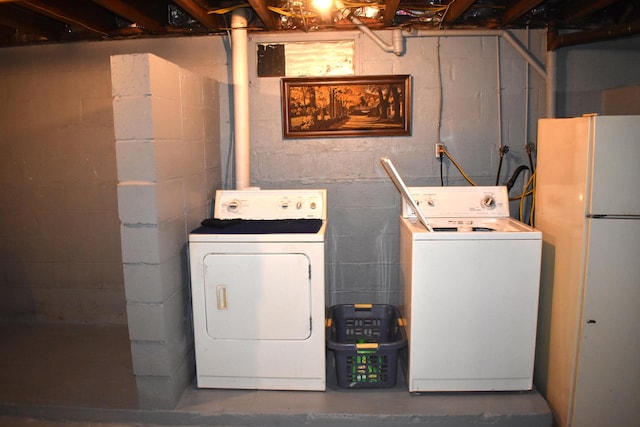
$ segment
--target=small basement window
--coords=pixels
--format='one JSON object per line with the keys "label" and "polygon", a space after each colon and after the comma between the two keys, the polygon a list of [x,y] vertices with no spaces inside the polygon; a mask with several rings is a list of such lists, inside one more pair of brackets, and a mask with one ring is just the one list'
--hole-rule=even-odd
{"label": "small basement window", "polygon": [[355,43],[352,39],[344,41],[312,42],[262,43],[257,43],[257,72],[259,77],[284,77],[347,75],[354,75],[354,59]]}

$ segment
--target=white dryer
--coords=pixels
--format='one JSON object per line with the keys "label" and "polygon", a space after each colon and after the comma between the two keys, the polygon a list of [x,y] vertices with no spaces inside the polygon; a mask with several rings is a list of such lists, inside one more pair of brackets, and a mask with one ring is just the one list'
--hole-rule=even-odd
{"label": "white dryer", "polygon": [[214,219],[204,221],[203,226],[190,233],[189,243],[197,380],[198,387],[221,388],[300,390],[326,390],[325,335],[325,264],[326,190],[227,190],[216,192]]}
{"label": "white dryer", "polygon": [[404,305],[401,310],[407,321],[408,347],[407,379],[410,392],[453,391],[531,390],[537,322],[541,251],[541,232],[509,217],[508,193],[505,187],[410,187],[409,191],[433,228],[433,233],[418,221],[410,207],[404,201],[400,230],[401,254],[400,258],[404,295]]}

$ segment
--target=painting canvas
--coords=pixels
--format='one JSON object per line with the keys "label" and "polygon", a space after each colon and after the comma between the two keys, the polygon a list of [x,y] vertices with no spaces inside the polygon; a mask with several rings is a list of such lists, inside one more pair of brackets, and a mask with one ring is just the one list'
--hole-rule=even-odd
{"label": "painting canvas", "polygon": [[411,91],[409,75],[393,75],[389,76],[354,76],[311,78],[282,78],[282,107],[283,137],[288,138],[307,138],[361,136],[395,136],[410,135],[411,111]]}

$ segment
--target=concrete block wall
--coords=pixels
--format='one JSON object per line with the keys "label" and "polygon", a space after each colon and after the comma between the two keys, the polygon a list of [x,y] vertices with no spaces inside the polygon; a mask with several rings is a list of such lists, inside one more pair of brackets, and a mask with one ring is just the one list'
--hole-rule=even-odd
{"label": "concrete block wall", "polygon": [[[139,190],[145,202],[129,205],[127,215],[140,215],[140,228],[152,227],[156,218],[173,218],[173,212],[148,212],[146,204],[160,204],[175,191],[167,176],[178,176],[189,161],[219,162],[216,143],[202,147],[191,140],[139,138],[118,146],[119,159],[116,167],[113,103],[110,64],[110,55],[149,52],[220,83],[212,107],[213,114],[205,117],[206,140],[220,141],[224,160],[231,145],[233,123],[230,60],[225,36],[211,36],[109,41],[0,48],[0,307],[0,319],[125,324],[126,320],[124,280],[127,284],[126,300],[164,302],[186,283],[183,254],[164,248],[150,254],[163,262],[122,263],[117,183],[120,173],[124,181],[154,188],[151,193]],[[355,31],[270,34],[253,33],[252,43],[355,39],[355,74],[411,74],[413,78],[413,134],[407,137],[337,138],[286,140],[282,139],[279,78],[258,78],[250,65],[252,160],[252,184],[267,188],[323,187],[329,190],[327,303],[397,301],[397,237],[399,196],[378,165],[379,155],[390,155],[410,185],[439,185],[439,164],[433,157],[438,101],[438,45],[444,90],[442,140],[466,169],[485,184],[495,179],[498,116],[474,114],[497,104],[495,96],[499,88],[503,94],[502,119],[504,142],[512,147],[503,172],[505,176],[523,159],[522,146],[525,136],[535,143],[536,121],[543,111],[544,95],[540,78],[530,71],[528,131],[524,121],[526,74],[522,59],[500,41],[502,88],[496,87],[496,42],[495,38],[409,37],[405,41],[405,54],[400,57],[383,52],[371,40]],[[577,115],[593,112],[601,103],[601,90],[640,84],[638,36],[627,39],[562,49],[558,54],[558,115]],[[140,388],[153,391],[155,379],[162,384],[176,365],[175,358],[186,334],[169,343],[140,340],[132,349],[138,375],[149,375]],[[186,206],[197,206],[203,194],[215,186],[232,188],[232,169],[224,161],[222,172],[207,164],[204,183],[199,174],[184,174]],[[541,60],[545,52],[545,30],[513,32]],[[445,163],[445,184],[465,184],[453,166]],[[141,179],[123,174],[137,169],[156,172],[156,179]],[[378,32],[383,39],[390,40],[389,32]],[[178,149],[193,142],[194,150]],[[180,306],[168,304],[167,314]],[[162,333],[173,333],[167,322]],[[154,110],[147,118],[157,117],[160,110]],[[146,76],[154,82],[162,76]],[[173,230],[169,221],[161,226]],[[171,123],[156,123],[158,129]]]}
{"label": "concrete block wall", "polygon": [[[220,127],[218,133],[224,160],[221,187],[233,188],[233,167],[226,164],[233,134],[230,58],[224,36],[209,36],[41,45],[0,49],[0,281],[0,319],[126,323],[117,198],[113,119],[109,55],[149,52],[219,82]],[[439,185],[439,164],[433,157],[438,111],[438,49],[443,81],[442,141],[461,164],[478,182],[489,183],[495,180],[498,122],[510,150],[503,166],[504,177],[525,161],[522,147],[525,139],[535,143],[537,120],[543,110],[544,96],[541,78],[529,70],[529,121],[525,124],[526,72],[523,61],[510,46],[492,37],[406,37],[402,57],[383,52],[375,43],[357,31],[266,34],[252,33],[250,43],[355,39],[355,74],[411,74],[413,78],[413,134],[407,137],[329,138],[282,140],[279,78],[260,78],[255,75],[255,56],[250,54],[252,184],[266,188],[323,187],[329,189],[328,303],[397,300],[397,193],[379,167],[379,155],[390,155],[410,185]],[[593,112],[602,105],[601,90],[639,84],[638,35],[631,38],[561,49],[558,53],[558,115],[567,116]],[[147,170],[154,161],[165,174],[181,166],[172,153],[169,139],[152,155],[144,150],[148,141],[140,140],[118,149],[127,152],[117,169],[131,162]],[[514,35],[541,61],[545,55],[545,30],[515,31]],[[125,265],[125,276],[162,276],[163,286],[170,286],[172,269],[161,265],[156,271],[142,271]],[[465,184],[451,163],[444,163],[445,185]],[[185,176],[193,181],[188,196],[197,198],[202,191],[200,180]],[[496,92],[502,92],[502,121],[497,116]],[[498,44],[502,84],[498,89],[496,71]],[[382,30],[378,34],[389,42],[390,33]],[[197,149],[185,154],[200,156]]]}
{"label": "concrete block wall", "polygon": [[[250,66],[251,79],[250,96],[265,102],[252,104],[250,112],[252,139],[252,184],[264,188],[327,187],[329,204],[327,241],[327,301],[329,305],[345,303],[386,303],[399,305],[403,296],[399,281],[399,194],[380,165],[380,156],[389,156],[409,185],[440,186],[440,163],[434,156],[434,143],[439,139],[473,179],[480,185],[495,185],[500,142],[511,147],[502,169],[503,182],[518,165],[526,162],[525,141],[535,141],[537,120],[544,112],[544,79],[532,71],[527,75],[525,61],[511,45],[496,37],[407,37],[404,41],[404,54],[399,56],[383,51],[367,35],[357,32],[340,32],[340,40],[353,40],[355,48],[354,69],[356,75],[412,75],[412,135],[400,137],[321,138],[286,140],[282,137],[280,109],[263,107],[280,103],[280,78],[257,78],[254,67]],[[544,60],[545,35],[543,31],[518,31],[513,34],[535,57]],[[452,164],[444,160],[444,185],[468,185]],[[251,43],[288,42],[284,35],[256,34],[251,37]],[[381,40],[391,41],[390,31],[379,31]],[[296,33],[290,42],[306,41]],[[436,133],[440,116],[441,134]],[[440,104],[440,81],[442,85],[442,104]]]}
{"label": "concrete block wall", "polygon": [[31,46],[0,49],[0,320],[126,325],[126,317],[116,188],[117,180],[109,71],[86,50],[86,44]]}
{"label": "concrete block wall", "polygon": [[603,90],[638,85],[640,81],[640,34],[630,37],[561,49],[557,51],[558,76],[557,111],[558,117],[572,117],[592,113],[604,114],[603,99]]}
{"label": "concrete block wall", "polygon": [[137,382],[140,406],[150,408],[173,408],[193,377],[193,346],[187,250],[188,233],[210,214],[213,193],[220,185],[220,163],[218,129],[219,112],[216,93],[217,87],[211,80],[181,68],[177,65],[151,54],[113,55],[111,61],[114,118],[117,156],[119,213],[121,224],[122,256],[133,364]]}

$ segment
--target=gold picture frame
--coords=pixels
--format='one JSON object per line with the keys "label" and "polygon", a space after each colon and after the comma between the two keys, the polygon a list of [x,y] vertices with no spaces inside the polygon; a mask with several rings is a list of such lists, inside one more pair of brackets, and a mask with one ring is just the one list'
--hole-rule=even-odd
{"label": "gold picture frame", "polygon": [[360,136],[407,136],[411,134],[411,75],[377,75],[375,76],[356,76],[297,78],[285,78],[281,79],[283,138],[355,137]]}

